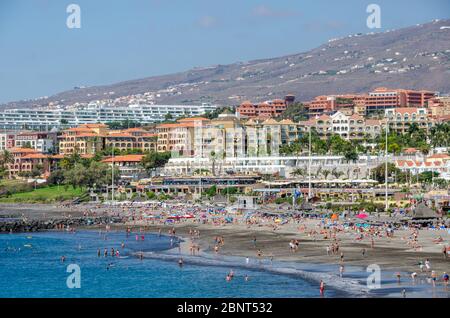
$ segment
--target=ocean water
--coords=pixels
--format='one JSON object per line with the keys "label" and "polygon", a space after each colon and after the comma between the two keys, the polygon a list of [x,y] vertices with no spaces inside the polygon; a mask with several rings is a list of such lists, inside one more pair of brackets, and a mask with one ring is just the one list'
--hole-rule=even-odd
{"label": "ocean water", "polygon": [[[171,247],[170,237],[146,233],[144,240],[136,241],[134,233],[127,237],[126,232],[110,232],[106,236],[96,231],[80,231],[76,233],[56,232],[48,232],[0,235],[0,297],[50,297],[54,298],[105,297],[125,298],[130,297],[313,297],[319,297],[318,283],[288,273],[282,274],[256,268],[233,266],[233,262],[225,263],[207,259],[202,261],[189,261],[194,257],[186,257],[186,264],[180,268],[177,263],[178,256],[166,251]],[[77,264],[80,269],[80,288],[67,288],[67,279],[73,272],[66,272],[69,264]],[[103,257],[103,249],[107,248],[109,254],[112,247],[120,250],[120,257]],[[138,259],[132,254],[143,250],[151,258]],[[333,289],[327,289],[325,297],[336,297],[341,294]],[[232,268],[236,277],[230,282],[226,282],[225,277]],[[97,256],[97,249],[101,249],[101,257]],[[250,276],[250,281],[245,281],[244,275]],[[63,254],[66,258],[65,262],[60,262]],[[123,241],[125,248],[120,248]]]}

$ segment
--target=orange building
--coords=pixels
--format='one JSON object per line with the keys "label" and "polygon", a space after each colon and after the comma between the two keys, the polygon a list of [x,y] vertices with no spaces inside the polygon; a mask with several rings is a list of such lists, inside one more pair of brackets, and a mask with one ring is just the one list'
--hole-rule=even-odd
{"label": "orange building", "polygon": [[414,90],[396,89],[390,89],[382,87],[376,89],[368,94],[365,101],[366,109],[367,113],[384,112],[385,109],[401,107],[425,107],[428,100],[434,98],[437,94],[434,92],[422,90],[418,91]]}
{"label": "orange building", "polygon": [[156,146],[157,134],[153,134],[141,128],[130,128],[130,129],[110,131],[105,137],[105,147],[112,147],[116,149],[123,150],[139,149],[144,152],[151,151],[156,151]]}
{"label": "orange building", "polygon": [[191,156],[194,152],[194,133],[196,127],[206,125],[210,123],[210,119],[199,117],[192,118],[181,119],[174,123],[163,124],[156,126],[157,136],[157,152],[176,151],[180,154]]}
{"label": "orange building", "polygon": [[60,137],[59,146],[59,154],[69,155],[75,153],[82,154],[94,154],[104,148],[104,139],[107,134],[108,126],[104,124],[84,124],[77,127],[68,129],[63,131],[63,133]]}
{"label": "orange building", "polygon": [[237,112],[242,116],[249,117],[277,117],[285,111],[287,107],[286,100],[276,99],[275,100],[267,101],[261,103],[255,104],[249,101],[246,101],[236,108]]}
{"label": "orange building", "polygon": [[40,177],[45,177],[49,175],[50,168],[49,161],[49,157],[39,152],[34,149],[28,148],[12,148],[10,151],[13,157],[13,162],[7,165],[9,174],[9,178],[24,177],[28,173],[34,172],[32,171],[38,168],[41,172]]}

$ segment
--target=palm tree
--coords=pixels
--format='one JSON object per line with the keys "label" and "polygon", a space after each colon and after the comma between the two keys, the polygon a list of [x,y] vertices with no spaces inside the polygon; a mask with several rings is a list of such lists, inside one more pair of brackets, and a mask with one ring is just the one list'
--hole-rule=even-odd
{"label": "palm tree", "polygon": [[327,179],[331,172],[330,170],[324,169],[322,172],[322,174],[325,180],[327,180]]}
{"label": "palm tree", "polygon": [[14,162],[14,158],[12,154],[8,150],[4,150],[0,156],[0,164],[3,168],[6,165]]}
{"label": "palm tree", "polygon": [[335,168],[334,167],[331,173],[335,178],[335,179],[339,179],[344,173],[341,171],[339,171]]}
{"label": "palm tree", "polygon": [[210,154],[210,158],[212,161],[212,175],[215,176],[215,167],[216,159],[216,155],[215,151],[211,151]]}
{"label": "palm tree", "polygon": [[299,168],[295,169],[292,173],[292,175],[298,176],[302,177],[306,175],[306,169],[302,168]]}

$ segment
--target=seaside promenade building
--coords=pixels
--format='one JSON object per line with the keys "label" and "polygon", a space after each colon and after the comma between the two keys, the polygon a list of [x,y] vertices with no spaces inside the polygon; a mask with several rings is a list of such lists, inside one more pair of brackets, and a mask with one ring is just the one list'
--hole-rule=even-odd
{"label": "seaside promenade building", "polygon": [[135,104],[127,106],[116,106],[100,105],[91,103],[86,106],[81,106],[69,108],[11,109],[6,109],[0,112],[0,129],[9,130],[28,130],[28,129],[49,131],[53,128],[70,127],[74,127],[84,124],[92,124],[122,121],[128,120],[138,122],[142,124],[156,123],[164,120],[169,113],[173,118],[180,117],[184,117],[199,116],[215,110],[217,106],[205,103],[200,105],[145,105]]}
{"label": "seaside promenade building", "polygon": [[435,154],[429,156],[425,158],[419,158],[403,159],[395,160],[395,164],[397,168],[404,172],[407,172],[411,175],[417,175],[424,172],[429,172],[438,173],[439,178],[450,180],[450,156],[446,154]]}
{"label": "seaside promenade building", "polygon": [[[368,178],[370,175],[370,171],[380,164],[384,163],[385,157],[375,157],[361,156],[356,162],[349,162],[342,156],[310,156],[277,156],[272,155],[270,156],[248,156],[219,158],[203,157],[185,157],[171,158],[163,169],[163,175],[170,176],[194,175],[196,171],[203,169],[209,171],[214,175],[221,175],[231,173],[243,175],[256,174],[274,174],[289,177],[296,168],[303,168],[306,172],[310,162],[311,164],[311,172],[315,180],[319,172],[324,170],[335,171],[339,171],[347,178]],[[300,178],[306,178],[309,176],[305,175]]]}
{"label": "seaside promenade building", "polygon": [[144,155],[138,155],[121,155],[107,158],[101,161],[107,164],[111,167],[113,166],[119,169],[121,179],[132,180],[138,180],[146,176],[146,172],[141,162]]}

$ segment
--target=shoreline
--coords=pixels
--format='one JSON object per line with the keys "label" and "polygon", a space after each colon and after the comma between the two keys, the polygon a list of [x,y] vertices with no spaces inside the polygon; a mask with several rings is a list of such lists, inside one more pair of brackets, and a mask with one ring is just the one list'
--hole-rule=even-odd
{"label": "shoreline", "polygon": [[[160,229],[162,234],[167,235],[171,229],[175,229],[177,237],[183,238],[182,253],[190,257],[189,244],[192,238],[189,232],[195,230],[200,232],[200,237],[193,239],[200,248],[202,255],[214,255],[215,238],[219,236],[223,238],[224,244],[220,248],[218,255],[222,257],[241,258],[241,262],[246,258],[257,259],[257,250],[261,249],[263,261],[273,258],[274,262],[292,263],[298,267],[316,272],[321,268],[325,269],[322,274],[334,279],[339,278],[339,268],[340,262],[339,255],[327,255],[325,247],[330,243],[331,239],[324,239],[320,234],[312,236],[304,232],[299,231],[299,224],[294,222],[282,225],[276,229],[269,224],[248,225],[231,223],[217,225],[200,223],[187,220],[170,224],[164,224],[152,221],[135,220],[121,223],[110,224],[112,230],[125,230],[128,226],[135,230],[142,230],[157,234]],[[412,284],[410,275],[413,271],[418,273],[418,279],[427,290],[418,291],[418,297],[430,297],[431,286],[426,285],[430,272],[420,273],[418,263],[426,259],[430,260],[433,269],[440,275],[444,272],[449,272],[449,259],[444,259],[440,251],[441,245],[432,243],[431,239],[441,234],[445,239],[444,243],[448,244],[449,233],[445,230],[421,230],[419,240],[424,246],[418,252],[407,246],[402,236],[406,235],[407,230],[398,230],[393,238],[377,238],[374,249],[370,247],[370,240],[355,241],[350,233],[339,233],[339,239],[342,251],[345,255],[345,266],[344,277],[361,282],[368,275],[365,270],[368,265],[375,264],[379,265],[384,276],[383,280],[387,281],[386,290],[380,291],[381,295],[375,292],[373,297],[388,297],[392,293],[394,297],[399,297],[402,287],[414,290],[418,288],[417,284]],[[60,206],[52,205],[18,205],[0,205],[0,215],[19,213],[23,211],[34,218],[43,218],[44,213],[49,218],[63,215],[80,216],[85,211],[99,206],[92,204],[64,208],[62,212]],[[299,249],[295,252],[290,252],[288,243],[294,239],[299,240]],[[105,224],[76,227],[80,229],[93,229],[104,228]],[[397,271],[401,273],[401,284],[397,284],[394,275]],[[314,226],[319,220],[308,219],[304,222],[310,226]],[[112,211],[111,216],[118,211],[119,215],[124,211],[120,208]],[[439,296],[450,297],[447,289]],[[367,251],[365,255],[361,255],[362,248]],[[440,281],[436,288],[440,290],[442,286]],[[252,241],[256,237],[256,246]]]}

